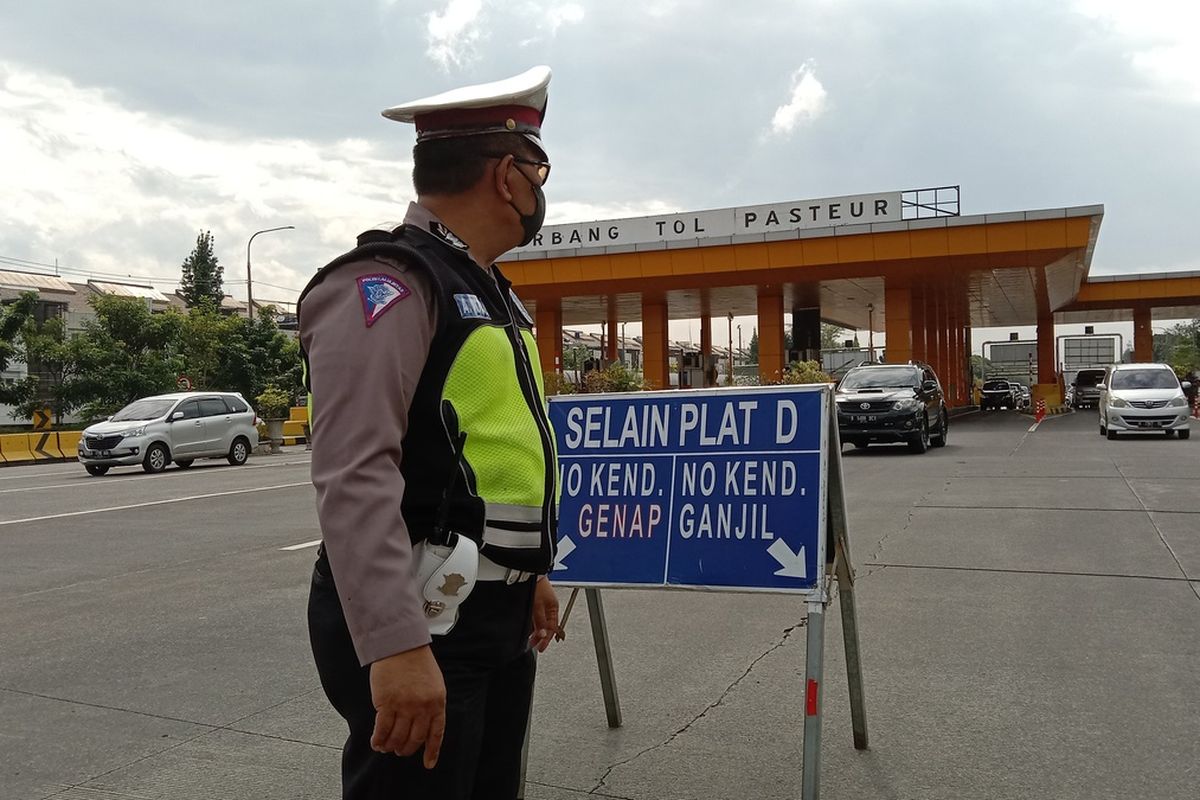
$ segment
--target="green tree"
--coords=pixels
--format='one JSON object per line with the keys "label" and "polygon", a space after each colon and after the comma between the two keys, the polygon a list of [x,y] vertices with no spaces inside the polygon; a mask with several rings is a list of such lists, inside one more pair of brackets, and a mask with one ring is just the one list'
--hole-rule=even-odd
{"label": "green tree", "polygon": [[591,356],[591,352],[585,345],[570,345],[564,348],[563,357],[563,364],[565,369],[574,370],[582,370],[586,362]]}
{"label": "green tree", "polygon": [[843,342],[846,329],[836,325],[822,322],[821,325],[821,349],[831,349],[840,348]]}
{"label": "green tree", "polygon": [[29,375],[9,386],[0,387],[0,401],[14,406],[13,419],[31,418],[35,411],[48,407],[57,420],[78,408],[84,400],[80,393],[78,376],[90,343],[79,337],[68,337],[64,318],[52,317],[39,323],[33,316],[27,316],[17,338],[14,355],[27,365]]}
{"label": "green tree", "polygon": [[38,300],[38,295],[34,292],[24,292],[16,301],[0,306],[0,372],[6,371],[11,361],[18,360],[19,336],[27,321],[33,316]]}
{"label": "green tree", "polygon": [[184,361],[178,352],[184,317],[176,312],[152,313],[144,303],[137,299],[98,295],[90,300],[97,318],[88,322],[83,333],[76,336],[85,341],[79,348],[81,360],[74,378],[73,396],[81,400],[84,417],[100,417],[111,413],[139,397],[173,391]]}
{"label": "green tree", "polygon": [[755,328],[753,332],[747,348],[750,363],[758,363],[759,359],[759,340],[757,328]]}
{"label": "green tree", "polygon": [[252,321],[242,317],[233,318],[229,330],[223,332],[217,351],[218,366],[211,379],[214,386],[229,391],[239,392],[250,402],[265,390],[268,385],[273,385],[298,401],[302,393],[302,365],[298,341],[278,329],[273,308],[267,307]]}
{"label": "green tree", "polygon": [[183,372],[190,380],[195,390],[230,390],[220,382],[231,370],[224,360],[234,356],[227,343],[243,335],[242,327],[245,320],[220,314],[215,308],[207,304],[191,308],[182,322],[180,348]]}
{"label": "green tree", "polygon": [[189,255],[183,262],[181,268],[180,294],[190,308],[208,305],[218,308],[224,296],[223,285],[223,269],[213,251],[213,238],[210,231],[202,231],[197,238],[195,246]]}

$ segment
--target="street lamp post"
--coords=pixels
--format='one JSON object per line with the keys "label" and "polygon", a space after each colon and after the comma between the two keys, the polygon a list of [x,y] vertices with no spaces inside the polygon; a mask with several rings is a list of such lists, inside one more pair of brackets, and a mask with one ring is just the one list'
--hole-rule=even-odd
{"label": "street lamp post", "polygon": [[875,357],[873,338],[873,315],[874,307],[872,303],[868,303],[867,307],[868,313],[868,340],[869,358],[870,362],[874,363]]}
{"label": "street lamp post", "polygon": [[733,375],[733,323],[734,316],[732,312],[728,312],[728,331],[729,351],[728,366],[727,385],[731,386],[734,384]]}
{"label": "street lamp post", "polygon": [[277,231],[286,230],[294,230],[294,226],[288,225],[258,231],[251,235],[247,244],[247,257],[246,261],[247,281],[247,305],[248,319],[252,321],[253,317],[252,280],[251,269],[250,248],[254,238],[261,234]]}

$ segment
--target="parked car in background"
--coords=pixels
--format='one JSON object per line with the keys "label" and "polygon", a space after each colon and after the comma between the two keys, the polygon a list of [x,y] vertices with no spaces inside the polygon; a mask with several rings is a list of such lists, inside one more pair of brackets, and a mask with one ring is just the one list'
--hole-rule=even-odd
{"label": "parked car in background", "polygon": [[1190,408],[1184,391],[1191,386],[1190,382],[1181,383],[1167,364],[1116,364],[1108,369],[1100,385],[1099,417],[1100,433],[1110,439],[1116,439],[1118,432],[1133,431],[1163,431],[1168,437],[1177,434],[1182,440],[1190,437],[1189,416]]}
{"label": "parked car in background", "polygon": [[930,446],[941,447],[947,443],[949,418],[941,385],[933,371],[928,365],[912,362],[908,364],[881,364],[863,365],[849,370],[837,385],[835,392],[841,441],[863,449],[872,443],[893,443],[906,442],[913,453],[924,453]]}
{"label": "parked car in background", "polygon": [[240,394],[217,392],[186,392],[148,397],[135,401],[104,422],[89,426],[83,433],[78,446],[78,459],[92,476],[102,476],[115,466],[141,465],[147,473],[162,472],[172,461],[181,469],[189,468],[199,458],[226,458],[233,466],[244,464],[258,443],[257,425],[259,421],[254,411]]}
{"label": "parked car in background", "polygon": [[980,410],[1008,408],[1012,409],[1017,407],[1017,391],[1011,382],[1005,379],[991,379],[984,382],[981,389]]}
{"label": "parked car in background", "polygon": [[1105,379],[1105,368],[1085,368],[1078,371],[1075,378],[1071,383],[1073,389],[1072,398],[1072,407],[1076,409],[1083,408],[1098,408],[1101,394],[1099,386]]}
{"label": "parked car in background", "polygon": [[1020,409],[1028,408],[1031,404],[1031,392],[1030,387],[1018,381],[1010,381],[1014,389],[1014,393],[1016,401],[1016,407]]}

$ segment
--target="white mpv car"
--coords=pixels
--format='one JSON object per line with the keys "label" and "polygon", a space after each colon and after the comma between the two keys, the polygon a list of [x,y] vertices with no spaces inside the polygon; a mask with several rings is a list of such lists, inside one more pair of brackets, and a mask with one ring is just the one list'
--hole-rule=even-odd
{"label": "white mpv car", "polygon": [[257,415],[240,394],[217,392],[187,392],[148,397],[135,401],[104,422],[90,426],[83,433],[78,446],[78,459],[92,476],[103,476],[111,467],[139,465],[148,473],[162,472],[172,461],[181,469],[189,468],[197,458],[225,458],[234,466],[243,465],[258,444]]}
{"label": "white mpv car", "polygon": [[1180,382],[1171,368],[1163,364],[1143,364],[1115,364],[1107,369],[1103,382],[1099,386],[1099,421],[1100,433],[1114,440],[1118,432],[1133,431],[1163,431],[1168,436],[1178,433],[1179,438],[1186,439],[1190,436],[1188,403],[1184,391],[1190,384]]}

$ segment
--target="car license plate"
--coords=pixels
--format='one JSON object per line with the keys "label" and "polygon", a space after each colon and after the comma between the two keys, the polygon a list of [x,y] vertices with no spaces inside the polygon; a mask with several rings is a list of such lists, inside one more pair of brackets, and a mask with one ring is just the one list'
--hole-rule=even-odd
{"label": "car license plate", "polygon": [[875,415],[853,415],[853,421],[857,423],[868,423],[875,422],[877,418]]}

